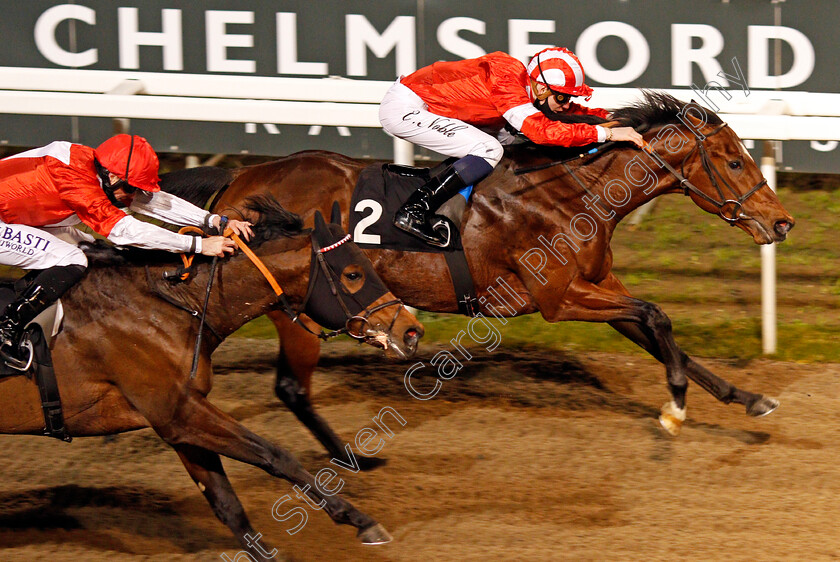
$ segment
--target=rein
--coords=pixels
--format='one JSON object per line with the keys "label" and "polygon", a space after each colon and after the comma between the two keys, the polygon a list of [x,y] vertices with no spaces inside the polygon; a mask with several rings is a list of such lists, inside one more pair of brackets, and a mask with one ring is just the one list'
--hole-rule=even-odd
{"label": "rein", "polygon": [[[365,308],[361,315],[353,315],[339,294],[334,273],[326,262],[324,254],[351,240],[349,234],[334,244],[314,251],[319,265],[314,274],[309,280],[306,296],[297,311],[292,307],[276,279],[264,263],[231,228],[226,228],[224,236],[232,239],[237,246],[249,259],[265,278],[280,301],[281,306],[290,319],[308,332],[324,340],[343,334],[358,340],[364,340],[368,338],[363,329],[372,314],[387,307],[398,305],[388,330],[392,330],[403,306],[402,302],[397,299],[372,307]],[[345,327],[336,330],[315,332],[299,320],[312,295],[319,271],[324,274],[328,282],[332,295],[336,297],[346,317]],[[205,291],[204,305],[201,311],[194,310],[162,292],[153,289],[154,293],[168,303],[188,313],[200,321],[195,347],[190,379],[196,377],[204,326],[208,328],[219,341],[223,339],[215,329],[205,320],[219,257],[213,257],[210,273]],[[163,278],[170,281],[179,282],[187,281],[194,271],[193,262],[195,255],[180,254],[184,265],[173,272],[164,272]],[[178,232],[184,234],[203,234],[202,230],[196,227],[184,227]],[[358,331],[354,331],[350,325],[355,322],[361,322]],[[147,278],[151,286],[151,276],[147,266]]]}
{"label": "rein", "polygon": [[[232,229],[228,228],[224,232],[224,236],[232,239],[239,249],[246,255],[265,278],[288,312],[291,307],[286,298],[281,287],[273,275],[261,260]],[[208,281],[205,292],[204,304],[200,315],[196,312],[195,316],[199,317],[200,321],[194,351],[194,355],[189,379],[194,379],[197,372],[200,348],[203,337],[203,331],[206,321],[206,315],[219,256],[213,256]],[[184,267],[175,274],[180,281],[186,281],[192,272],[192,265],[195,255],[181,254]],[[187,226],[179,230],[180,234],[194,233],[200,235],[204,232],[196,227]],[[212,332],[218,337],[218,333],[208,325]]]}
{"label": "rein", "polygon": [[[740,213],[743,203],[763,186],[767,184],[767,180],[763,179],[754,186],[747,192],[739,196],[737,191],[733,188],[713,163],[704,144],[705,139],[721,132],[728,124],[722,123],[706,136],[699,135],[694,129],[689,127],[695,139],[695,145],[682,160],[679,171],[672,166],[659,155],[649,143],[645,142],[643,149],[660,167],[665,168],[678,182],[687,197],[691,192],[715,206],[720,217],[733,226],[740,220],[748,217]],[[514,169],[514,175],[520,175],[546,169],[558,165],[562,165],[580,187],[593,198],[594,195],[568,165],[568,163],[602,151],[606,146],[615,144],[610,142],[574,157],[529,167]],[[695,152],[699,153],[702,167],[720,199],[716,199],[697,188],[684,174],[686,162]],[[720,184],[721,182],[736,199],[727,198]],[[725,212],[725,208],[731,204],[733,208],[729,217]]]}
{"label": "rein", "polygon": [[586,152],[568,158],[547,163],[523,168],[518,168],[514,170],[514,175],[521,175],[534,172],[581,159],[588,156],[604,152],[614,147],[617,143],[610,141],[593,148]]}

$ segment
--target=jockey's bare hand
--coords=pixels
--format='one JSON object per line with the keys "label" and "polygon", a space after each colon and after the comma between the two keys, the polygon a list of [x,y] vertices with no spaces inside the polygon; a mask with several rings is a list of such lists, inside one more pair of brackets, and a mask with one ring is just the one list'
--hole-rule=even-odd
{"label": "jockey's bare hand", "polygon": [[[252,238],[253,234],[251,227],[253,224],[247,221],[242,221],[234,219],[229,219],[227,223],[227,228],[229,228],[236,234],[248,242]],[[221,217],[217,215],[213,220],[213,226],[218,230],[220,225]]]}
{"label": "jockey's bare hand", "polygon": [[623,141],[632,142],[641,149],[644,145],[644,140],[641,134],[640,134],[631,127],[611,127],[612,136],[609,140],[618,142]]}
{"label": "jockey's bare hand", "polygon": [[234,253],[236,246],[232,239],[221,236],[213,236],[202,239],[201,255],[222,257]]}

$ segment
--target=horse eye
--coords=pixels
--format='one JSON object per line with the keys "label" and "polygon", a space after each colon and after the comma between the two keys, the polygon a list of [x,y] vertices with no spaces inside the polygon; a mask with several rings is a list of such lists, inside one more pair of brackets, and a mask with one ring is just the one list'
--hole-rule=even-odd
{"label": "horse eye", "polygon": [[362,274],[358,272],[350,272],[346,274],[345,273],[345,277],[349,280],[354,281],[358,280],[362,278]]}
{"label": "horse eye", "polygon": [[730,169],[734,170],[738,170],[742,168],[742,162],[739,160],[733,160],[728,163]]}

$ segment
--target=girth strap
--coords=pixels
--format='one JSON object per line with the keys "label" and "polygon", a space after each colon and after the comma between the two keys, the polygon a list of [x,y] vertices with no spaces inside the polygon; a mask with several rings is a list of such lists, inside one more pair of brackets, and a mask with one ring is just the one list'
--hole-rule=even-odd
{"label": "girth strap", "polygon": [[[463,248],[446,252],[444,254],[450,274],[458,308],[458,313],[470,317],[475,317],[480,311],[479,304],[475,288],[475,284]],[[451,235],[456,236],[461,236],[457,230]]]}

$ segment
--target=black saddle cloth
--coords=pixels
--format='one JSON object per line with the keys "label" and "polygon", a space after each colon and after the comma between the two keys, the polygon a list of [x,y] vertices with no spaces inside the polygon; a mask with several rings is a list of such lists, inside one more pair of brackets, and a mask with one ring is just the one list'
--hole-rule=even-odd
{"label": "black saddle cloth", "polygon": [[424,184],[434,175],[442,171],[453,159],[445,162],[434,168],[411,168],[390,164],[378,164],[367,167],[360,174],[351,199],[350,218],[350,231],[356,244],[364,248],[375,248],[428,253],[444,253],[463,250],[460,235],[457,231],[453,233],[453,239],[447,248],[435,247],[393,226],[394,215],[413,192]]}

